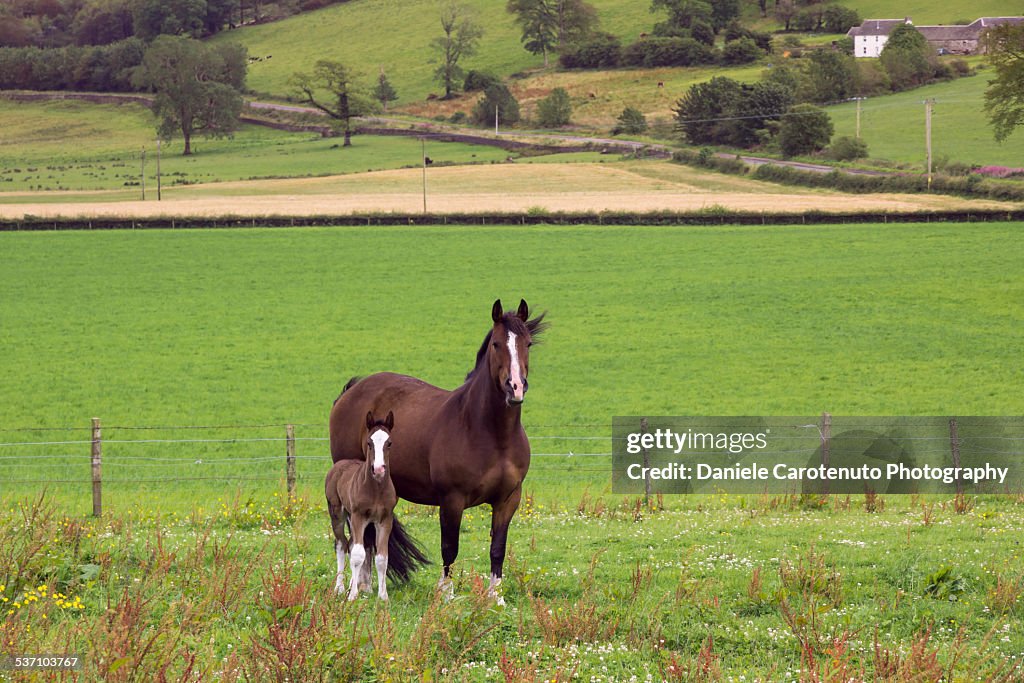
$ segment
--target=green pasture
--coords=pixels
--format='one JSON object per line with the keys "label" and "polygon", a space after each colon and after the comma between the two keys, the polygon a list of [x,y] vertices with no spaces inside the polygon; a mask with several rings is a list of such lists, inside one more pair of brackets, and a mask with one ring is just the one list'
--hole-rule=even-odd
{"label": "green pasture", "polygon": [[[686,670],[710,681],[851,680],[894,669],[888,680],[993,680],[1024,657],[1020,497],[923,497],[669,496],[648,506],[610,494],[609,441],[611,416],[634,414],[1020,414],[1024,407],[1014,373],[1021,344],[1021,224],[921,224],[801,227],[429,227],[17,233],[0,234],[0,482],[0,633],[31,652],[78,652],[87,679],[182,677],[191,662],[192,676],[348,680],[564,680],[572,672],[589,681],[686,680]],[[489,520],[485,507],[465,515],[454,601],[435,597],[436,564],[392,592],[388,610],[367,597],[351,606],[328,595],[335,569],[322,502],[326,413],[350,375],[395,369],[448,388],[460,384],[487,329],[494,297],[512,307],[522,295],[553,324],[533,353],[524,419],[535,455],[510,537],[502,609],[484,596]],[[103,418],[104,518],[89,519],[89,419]],[[438,562],[436,511],[402,503],[398,514]],[[284,485],[284,423],[295,423],[299,500],[287,501]]]}
{"label": "green pasture", "polygon": [[[983,70],[975,76],[923,87],[910,91],[862,101],[861,136],[867,142],[870,157],[913,164],[919,167],[925,166],[925,114],[923,101],[932,97],[935,101],[932,117],[933,164],[944,158],[953,161],[982,165],[1021,166],[1024,161],[1024,134],[1016,133],[1002,143],[996,143],[983,110],[985,90],[991,77],[989,72]],[[853,102],[827,108],[834,124],[836,135],[855,135],[856,106]]]}
{"label": "green pasture", "polygon": [[[50,190],[123,190],[125,199],[138,197],[143,149],[146,153],[146,185],[155,195],[156,181],[155,123],[150,111],[139,104],[101,105],[71,101],[20,103],[0,99],[0,192]],[[322,176],[422,165],[421,141],[411,137],[355,136],[352,148],[342,149],[340,138],[323,138],[319,134],[280,131],[255,125],[244,125],[231,139],[193,140],[194,155],[183,157],[180,137],[162,147],[161,172],[164,187],[214,182],[268,178]],[[431,142],[429,154],[436,164],[504,161],[510,154],[498,148],[464,144]]]}
{"label": "green pasture", "polygon": [[[349,376],[387,370],[411,374],[443,387],[456,387],[470,368],[497,297],[511,307],[523,296],[537,310],[549,310],[552,327],[531,358],[531,391],[523,414],[538,456],[527,484],[541,496],[608,490],[609,425],[614,414],[721,414],[1020,414],[1024,406],[1007,369],[1015,366],[1020,344],[1021,232],[1018,224],[736,228],[626,227],[420,227],[199,231],[21,233],[0,235],[3,370],[0,421],[6,443],[37,443],[0,448],[5,493],[34,491],[49,480],[72,510],[88,510],[89,418],[104,420],[106,501],[112,510],[147,503],[169,489],[178,491],[169,505],[186,508],[212,491],[249,493],[283,491],[284,423],[297,424],[300,490],[315,493],[326,467],[325,422],[331,403]],[[183,488],[162,478],[205,478]]]}
{"label": "green pasture", "polygon": [[[276,22],[221,32],[214,40],[239,42],[247,46],[250,56],[265,58],[251,65],[247,84],[253,91],[281,96],[289,95],[288,80],[295,71],[308,70],[317,59],[338,59],[363,71],[368,83],[384,68],[403,103],[423,99],[428,93],[440,91],[433,79],[435,53],[429,43],[442,33],[439,20],[441,4],[434,0],[413,0],[399,5],[375,0],[354,0]],[[521,32],[503,3],[471,0],[463,4],[471,8],[485,32],[476,55],[463,60],[463,67],[493,72],[504,77],[523,70],[543,67],[543,58],[527,53],[520,41]],[[592,3],[598,10],[602,29],[618,34],[626,44],[651,27],[659,17],[649,12],[649,2],[597,0]]]}

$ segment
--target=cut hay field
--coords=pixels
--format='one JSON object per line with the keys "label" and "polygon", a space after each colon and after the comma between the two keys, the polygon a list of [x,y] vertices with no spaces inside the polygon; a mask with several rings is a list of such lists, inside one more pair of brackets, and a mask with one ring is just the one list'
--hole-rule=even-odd
{"label": "cut hay field", "polygon": [[[818,210],[827,212],[964,210],[1005,207],[1009,204],[942,195],[880,194],[850,195],[832,191],[790,187],[743,178],[726,176],[662,161],[630,161],[608,156],[606,162],[576,161],[577,155],[568,155],[573,163],[560,163],[553,157],[542,163],[518,162],[427,169],[427,210],[439,212],[616,211],[718,211],[722,209],[769,212]],[[0,193],[0,216],[18,219],[25,215],[47,217],[258,216],[299,216],[378,212],[414,213],[423,211],[423,172],[418,168],[336,176],[213,183],[165,189],[163,201],[139,201],[126,192],[107,193],[95,192]]]}
{"label": "cut hay field", "polygon": [[[83,658],[82,679],[367,680],[694,680],[733,681],[891,680],[1018,680],[1024,651],[1021,499],[1010,496],[964,500],[889,495],[867,507],[865,499],[747,496],[667,497],[651,510],[611,495],[607,456],[610,417],[625,414],[1022,414],[1024,405],[1014,369],[1021,345],[1022,224],[946,224],[739,228],[628,227],[352,228],[259,230],[0,233],[0,436],[0,633],[7,651],[74,653]],[[436,564],[405,587],[392,587],[389,609],[366,597],[351,606],[328,595],[335,567],[321,502],[326,411],[349,375],[387,369],[411,373],[448,388],[460,383],[488,326],[490,303],[498,296],[548,310],[552,327],[533,349],[524,418],[535,454],[523,507],[512,526],[502,609],[482,595],[488,528],[486,509],[466,514],[454,601],[435,595]],[[104,518],[88,519],[89,417],[104,423]],[[433,510],[402,504],[400,514],[437,562],[437,521]],[[284,422],[296,423],[299,499],[286,501],[282,481]]]}

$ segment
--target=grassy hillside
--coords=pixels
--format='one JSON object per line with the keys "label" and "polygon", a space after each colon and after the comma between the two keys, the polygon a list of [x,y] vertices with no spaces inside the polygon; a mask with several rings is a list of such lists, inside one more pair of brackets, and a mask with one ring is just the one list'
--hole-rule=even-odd
{"label": "grassy hillside", "polygon": [[889,0],[841,0],[841,4],[856,10],[865,19],[896,18],[909,17],[917,24],[952,24],[964,19],[968,22],[983,16],[1018,16],[1024,13],[1024,3],[1014,0],[975,0],[970,2],[963,0],[953,0],[945,2],[934,2],[930,0],[903,0],[897,4]]}
{"label": "grassy hillside", "polygon": [[[139,183],[141,152],[147,150],[147,185],[155,189],[155,129],[151,112],[141,104],[103,105],[72,101],[20,103],[0,98],[0,192],[35,190],[126,190]],[[297,177],[360,172],[419,165],[422,159],[420,142],[414,138],[380,137],[356,137],[352,148],[342,149],[338,138],[322,138],[319,134],[286,132],[245,124],[232,139],[193,140],[194,156],[183,157],[181,137],[164,146],[161,167],[164,186],[274,177]],[[457,143],[431,143],[430,156],[438,163],[486,162],[504,160],[510,153],[497,148]]]}
{"label": "grassy hillside", "polygon": [[[282,96],[288,93],[287,79],[296,71],[307,69],[319,58],[339,59],[362,70],[369,81],[384,67],[397,90],[401,103],[423,99],[428,93],[440,91],[431,77],[436,66],[430,42],[441,33],[439,22],[440,0],[406,0],[400,3],[380,0],[355,0],[347,3],[300,15],[278,22],[224,32],[214,39],[242,42],[253,56],[273,57],[251,65],[248,83],[254,91]],[[504,76],[542,65],[542,59],[525,51],[520,43],[520,31],[503,3],[490,0],[467,0],[485,31],[478,54],[463,61],[465,67],[490,71]],[[649,30],[656,18],[650,13],[648,0],[595,0],[603,28],[632,41],[640,32]]]}
{"label": "grassy hillside", "polygon": [[[1002,143],[995,142],[988,122],[982,110],[984,94],[991,72],[982,71],[979,75],[868,100],[863,103],[861,125],[862,137],[868,144],[871,157],[911,163],[923,166],[925,162],[925,127],[923,99],[934,98],[936,102],[933,111],[933,157],[984,165],[991,164],[1014,166],[1024,165],[1024,131],[1018,132]],[[834,122],[836,135],[853,135],[855,131],[855,104],[850,103],[827,108]]]}

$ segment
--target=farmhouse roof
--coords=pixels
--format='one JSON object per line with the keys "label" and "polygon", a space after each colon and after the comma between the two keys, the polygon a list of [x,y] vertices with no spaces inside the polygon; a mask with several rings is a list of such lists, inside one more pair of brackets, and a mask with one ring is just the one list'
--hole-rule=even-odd
{"label": "farmhouse roof", "polygon": [[1020,16],[1014,16],[1010,17],[983,17],[976,20],[969,25],[980,30],[1003,24],[1019,24],[1024,23],[1024,17]]}
{"label": "farmhouse roof", "polygon": [[978,39],[979,34],[979,30],[973,25],[949,25],[927,26],[916,26],[917,30],[929,41],[968,40]]}
{"label": "farmhouse roof", "polygon": [[876,35],[883,36],[888,36],[890,32],[898,26],[911,23],[909,18],[903,19],[871,19],[863,21],[861,26],[850,28],[847,34],[849,36],[869,36]]}

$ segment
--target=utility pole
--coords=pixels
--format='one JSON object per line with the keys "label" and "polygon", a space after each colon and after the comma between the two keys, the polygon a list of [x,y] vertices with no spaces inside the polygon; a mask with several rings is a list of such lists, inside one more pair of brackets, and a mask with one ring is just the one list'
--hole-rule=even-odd
{"label": "utility pole", "polygon": [[142,200],[145,201],[145,160],[146,156],[145,149],[143,146],[141,154],[141,162],[140,179]]}
{"label": "utility pole", "polygon": [[422,165],[422,179],[423,201],[423,211],[425,215],[427,212],[427,195],[426,172],[427,164],[425,150],[425,137],[421,137]]}
{"label": "utility pole", "polygon": [[860,140],[861,134],[861,121],[862,101],[867,98],[861,97],[855,97],[856,105],[856,130],[855,137]]}
{"label": "utility pole", "polygon": [[161,141],[158,137],[156,143],[157,148],[156,171],[157,195],[159,202],[162,198],[161,191],[161,173],[160,169],[161,153]]}
{"label": "utility pole", "polygon": [[932,97],[924,101],[925,107],[926,141],[927,174],[928,182],[928,189],[930,190],[932,183],[932,110],[935,101]]}
{"label": "utility pole", "polygon": [[498,105],[495,105],[495,134],[497,135],[499,132],[498,128],[499,124],[499,109]]}

